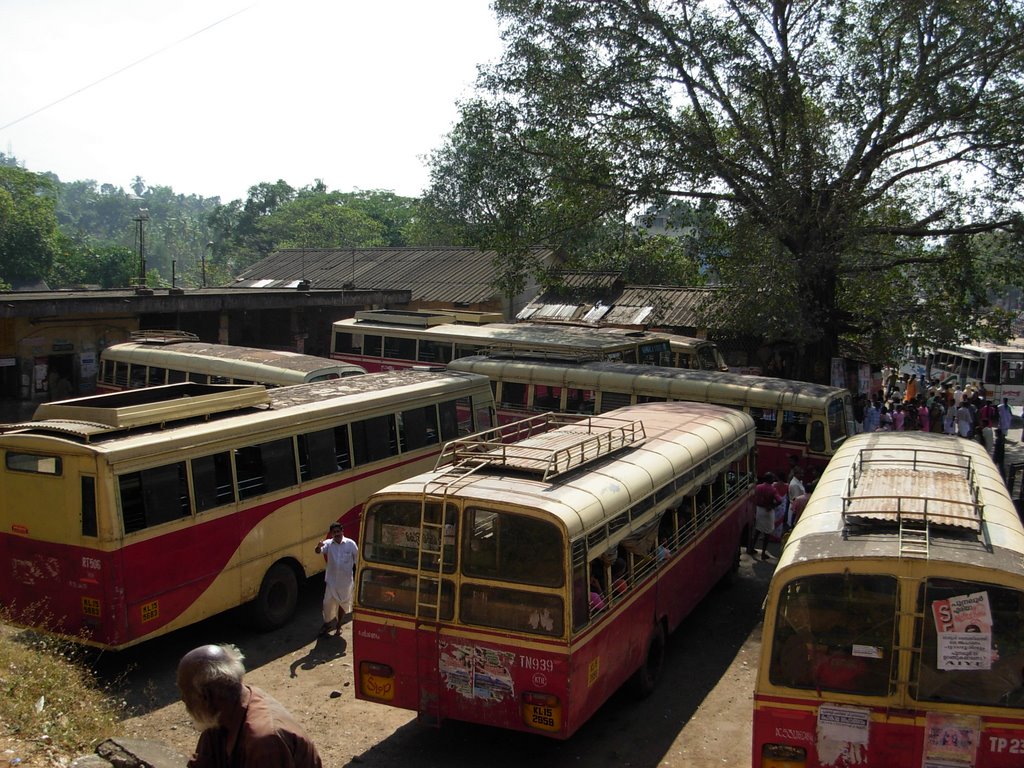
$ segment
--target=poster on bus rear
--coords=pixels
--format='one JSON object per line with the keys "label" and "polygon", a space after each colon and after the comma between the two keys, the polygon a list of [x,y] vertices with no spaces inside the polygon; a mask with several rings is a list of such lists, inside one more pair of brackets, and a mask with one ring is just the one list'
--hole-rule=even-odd
{"label": "poster on bus rear", "polygon": [[988,595],[985,591],[933,601],[932,608],[937,634],[937,670],[986,670],[991,668],[992,656],[992,619]]}

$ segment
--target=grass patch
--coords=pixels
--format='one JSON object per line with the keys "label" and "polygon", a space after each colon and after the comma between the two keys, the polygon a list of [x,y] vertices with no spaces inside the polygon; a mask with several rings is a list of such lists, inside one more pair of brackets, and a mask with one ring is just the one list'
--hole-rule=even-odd
{"label": "grass patch", "polygon": [[0,727],[9,757],[20,757],[23,763],[56,764],[66,758],[92,752],[99,742],[119,734],[122,706],[97,678],[88,661],[88,650],[67,641],[0,623]]}

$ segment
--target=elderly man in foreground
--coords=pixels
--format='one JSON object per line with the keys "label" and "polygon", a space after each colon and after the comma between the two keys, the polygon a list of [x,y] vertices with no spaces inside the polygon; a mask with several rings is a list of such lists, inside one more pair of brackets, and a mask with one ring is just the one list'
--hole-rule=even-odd
{"label": "elderly man in foreground", "polygon": [[244,683],[244,656],[233,645],[205,645],[190,651],[180,661],[177,673],[177,683],[185,706],[196,727],[201,733],[195,753],[188,764],[189,768],[258,768],[269,767],[322,768],[321,760],[313,743],[302,728],[282,705],[261,689]]}

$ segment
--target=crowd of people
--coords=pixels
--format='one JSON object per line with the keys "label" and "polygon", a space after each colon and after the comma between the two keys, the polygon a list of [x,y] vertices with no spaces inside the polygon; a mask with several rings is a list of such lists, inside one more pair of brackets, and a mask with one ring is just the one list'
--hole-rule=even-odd
{"label": "crowd of people", "polygon": [[995,461],[1001,466],[1005,444],[1005,437],[1010,428],[1012,416],[1009,404],[1005,397],[998,405],[988,397],[983,384],[967,385],[962,388],[958,384],[942,385],[920,380],[915,374],[900,376],[891,369],[883,378],[883,388],[869,396],[863,393],[854,398],[854,412],[855,432],[889,431],[922,431],[974,439],[993,449]]}

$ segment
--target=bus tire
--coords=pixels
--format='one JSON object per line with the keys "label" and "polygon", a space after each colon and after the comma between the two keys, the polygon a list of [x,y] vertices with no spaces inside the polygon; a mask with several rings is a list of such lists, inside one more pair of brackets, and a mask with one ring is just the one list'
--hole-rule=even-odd
{"label": "bus tire", "polygon": [[258,594],[251,604],[253,620],[259,629],[268,630],[279,628],[288,622],[294,614],[298,597],[298,579],[294,569],[285,563],[279,561],[269,568],[263,579]]}
{"label": "bus tire", "polygon": [[666,641],[664,629],[660,623],[656,622],[653,626],[648,642],[646,655],[641,665],[634,674],[632,685],[635,695],[639,698],[644,698],[650,695],[655,689],[660,678],[664,665],[666,650]]}

